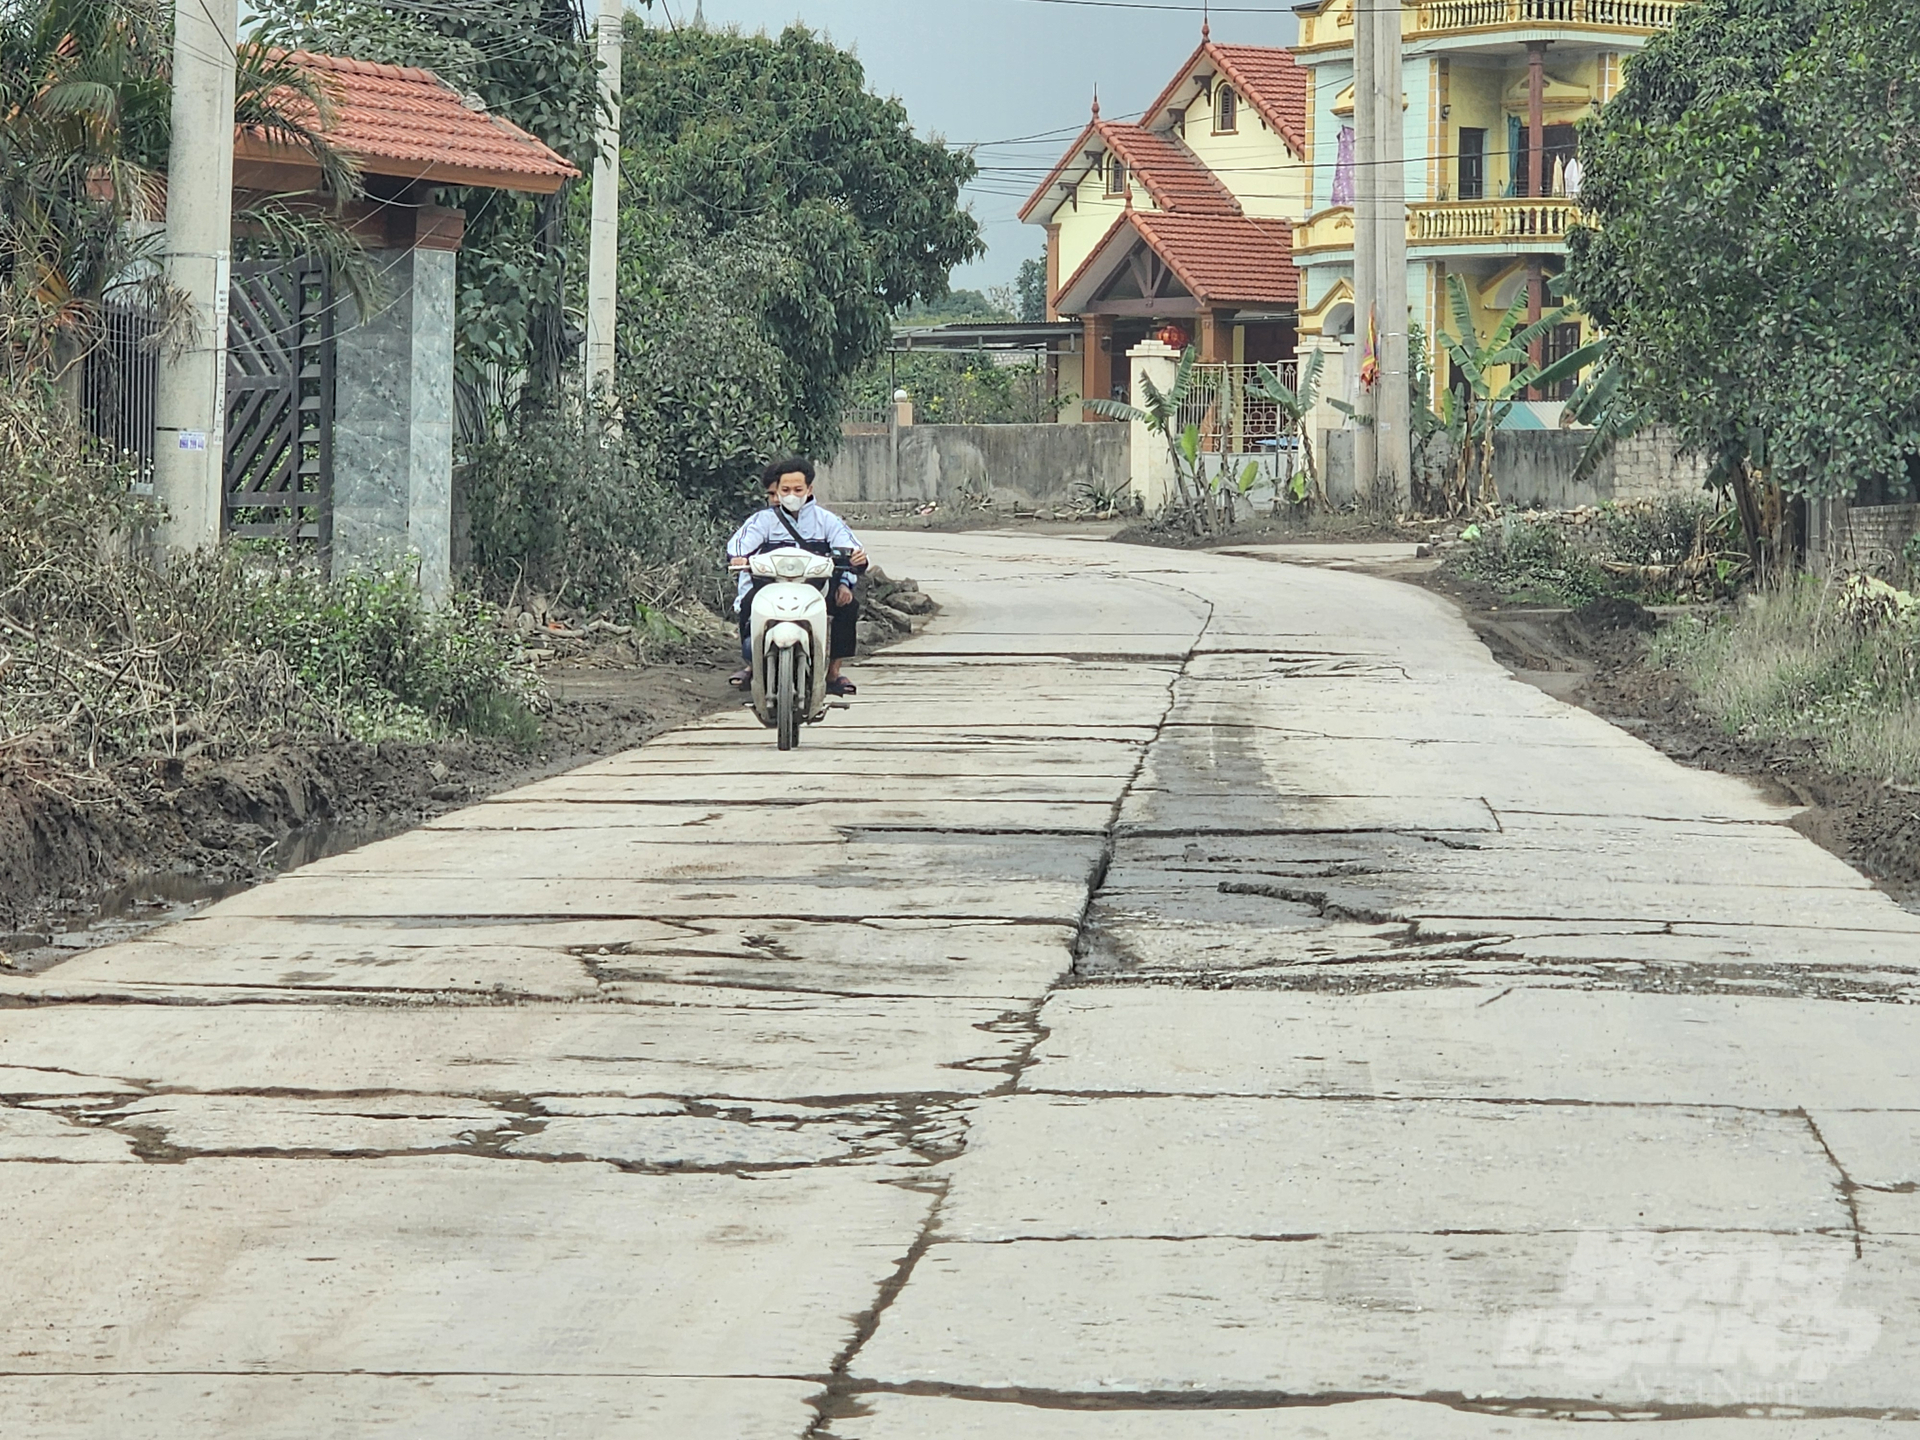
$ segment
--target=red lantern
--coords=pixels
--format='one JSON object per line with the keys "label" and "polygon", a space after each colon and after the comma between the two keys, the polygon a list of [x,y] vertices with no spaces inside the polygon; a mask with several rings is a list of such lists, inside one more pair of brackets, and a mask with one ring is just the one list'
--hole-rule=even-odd
{"label": "red lantern", "polygon": [[1175,323],[1169,323],[1156,332],[1156,338],[1171,349],[1183,351],[1188,347],[1191,341],[1190,333],[1183,327]]}

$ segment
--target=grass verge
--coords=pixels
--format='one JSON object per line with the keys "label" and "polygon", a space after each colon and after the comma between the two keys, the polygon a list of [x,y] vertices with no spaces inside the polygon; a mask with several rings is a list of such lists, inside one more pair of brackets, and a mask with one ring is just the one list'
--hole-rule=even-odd
{"label": "grass verge", "polygon": [[1912,786],[1920,783],[1920,624],[1913,619],[1912,600],[1888,602],[1861,576],[1838,585],[1804,577],[1779,588],[1746,596],[1730,614],[1676,619],[1653,638],[1650,659],[1684,676],[1701,709],[1729,733],[1761,741],[1804,740],[1816,745],[1824,762],[1840,774]]}

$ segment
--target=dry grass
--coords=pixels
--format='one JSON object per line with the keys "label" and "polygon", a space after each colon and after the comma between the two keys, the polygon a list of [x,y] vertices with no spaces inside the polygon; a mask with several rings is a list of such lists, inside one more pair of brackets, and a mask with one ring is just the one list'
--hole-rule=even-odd
{"label": "dry grass", "polygon": [[47,395],[0,387],[0,764],[30,775],[99,782],[120,762],[237,753],[292,733],[375,738],[457,728],[513,728],[522,719],[532,680],[494,611],[467,599],[430,611],[407,575],[369,576],[331,583],[291,561],[227,547],[157,568],[145,555],[154,507],[129,491],[127,474],[73,425]]}
{"label": "dry grass", "polygon": [[1846,617],[1837,586],[1804,578],[1779,589],[1748,595],[1730,615],[1674,622],[1653,641],[1653,658],[1687,676],[1703,710],[1733,732],[1764,740],[1809,740],[1818,746],[1824,761],[1839,773],[1903,784],[1920,784],[1920,630],[1908,622],[1865,627]]}

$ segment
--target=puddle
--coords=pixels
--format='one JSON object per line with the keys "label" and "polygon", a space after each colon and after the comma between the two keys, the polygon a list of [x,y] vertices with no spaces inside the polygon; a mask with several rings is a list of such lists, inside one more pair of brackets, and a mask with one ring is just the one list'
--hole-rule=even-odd
{"label": "puddle", "polygon": [[85,920],[77,914],[67,919],[67,929],[0,935],[0,954],[12,963],[0,966],[0,974],[29,975],[42,973],[83,952],[132,939],[151,929],[186,919],[211,905],[313,863],[415,828],[418,820],[400,819],[385,823],[321,821],[296,830],[266,852],[273,869],[257,878],[216,880],[186,873],[157,873],[97,895]]}

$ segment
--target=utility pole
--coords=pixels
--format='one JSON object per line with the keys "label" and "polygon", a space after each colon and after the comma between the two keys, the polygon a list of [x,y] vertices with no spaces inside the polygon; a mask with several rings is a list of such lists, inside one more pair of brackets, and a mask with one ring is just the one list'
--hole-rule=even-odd
{"label": "utility pole", "polygon": [[600,77],[601,113],[592,183],[585,371],[586,393],[589,404],[608,401],[614,386],[618,272],[618,227],[621,70],[624,0],[600,0],[596,38]]}
{"label": "utility pole", "polygon": [[[1363,369],[1376,332],[1378,267],[1377,246],[1379,211],[1376,199],[1378,109],[1376,105],[1376,8],[1381,0],[1360,0],[1353,9],[1354,99],[1354,229],[1353,272],[1354,337],[1353,365]],[[1377,477],[1376,428],[1379,390],[1377,384],[1370,395],[1363,380],[1354,386],[1355,413],[1369,417],[1370,422],[1354,425],[1354,482],[1356,495],[1364,500],[1373,494]]]}
{"label": "utility pole", "polygon": [[176,0],[166,227],[166,278],[184,303],[183,333],[159,355],[156,403],[155,493],[168,514],[160,535],[164,550],[188,551],[216,544],[221,531],[224,482],[225,401],[231,248],[235,86],[238,0]]}
{"label": "utility pole", "polygon": [[1374,190],[1378,216],[1374,247],[1378,274],[1375,295],[1379,327],[1379,378],[1375,408],[1376,432],[1377,499],[1403,515],[1411,508],[1411,410],[1408,380],[1407,190],[1406,185],[1402,13],[1400,0],[1361,0],[1375,10],[1374,46],[1378,175]]}

